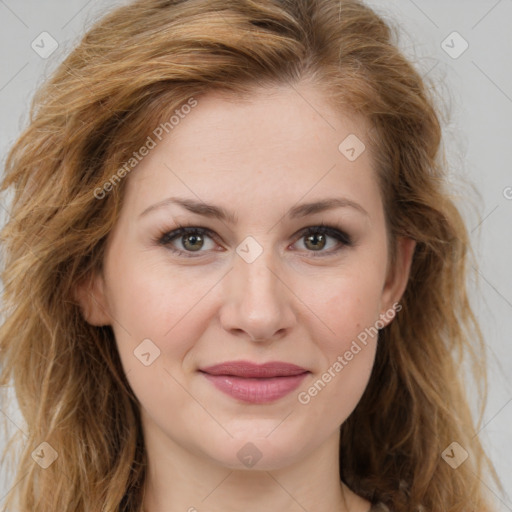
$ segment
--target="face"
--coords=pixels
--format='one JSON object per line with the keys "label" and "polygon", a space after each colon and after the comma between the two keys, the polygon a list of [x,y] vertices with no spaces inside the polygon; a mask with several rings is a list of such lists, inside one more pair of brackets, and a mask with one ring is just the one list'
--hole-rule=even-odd
{"label": "face", "polygon": [[[357,405],[368,382],[374,361],[377,337],[369,334],[391,321],[394,307],[405,287],[413,246],[412,241],[400,241],[396,268],[388,269],[386,228],[382,201],[370,154],[357,141],[365,142],[368,128],[363,120],[336,113],[315,88],[304,85],[295,89],[286,87],[255,93],[250,100],[241,102],[213,93],[198,98],[198,104],[131,172],[120,217],[108,240],[103,276],[96,276],[87,296],[95,298],[84,310],[90,323],[112,325],[124,370],[141,407],[145,432],[166,440],[167,444],[230,468],[248,467],[246,454],[261,457],[257,469],[274,469],[308,456],[336,432]],[[241,368],[222,369],[220,377],[202,372],[206,367],[232,361],[290,363],[303,370],[279,377],[275,368],[267,379],[237,375]],[[326,209],[302,205],[329,200],[338,200]],[[188,208],[168,199],[190,202]],[[224,210],[226,218],[210,214]],[[187,232],[176,231],[182,226],[190,228]]]}

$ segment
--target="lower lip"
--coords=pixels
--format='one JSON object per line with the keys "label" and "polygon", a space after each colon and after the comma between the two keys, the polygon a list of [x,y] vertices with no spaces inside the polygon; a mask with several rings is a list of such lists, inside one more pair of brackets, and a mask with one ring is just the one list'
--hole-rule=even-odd
{"label": "lower lip", "polygon": [[307,372],[297,375],[284,377],[264,378],[244,378],[232,376],[220,375],[216,376],[204,373],[203,374],[217,389],[232,397],[245,402],[257,404],[267,403],[275,401],[287,395],[297,388],[309,372]]}

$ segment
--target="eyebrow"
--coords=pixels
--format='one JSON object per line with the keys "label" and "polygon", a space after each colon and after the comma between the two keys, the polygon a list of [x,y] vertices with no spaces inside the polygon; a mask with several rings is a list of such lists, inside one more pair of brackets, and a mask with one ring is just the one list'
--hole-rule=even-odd
{"label": "eyebrow", "polygon": [[[193,213],[210,218],[215,218],[231,224],[236,224],[237,220],[236,214],[230,212],[224,208],[219,206],[191,199],[175,197],[170,197],[152,205],[145,209],[139,216],[139,218],[145,216],[150,212],[171,205],[178,205]],[[367,211],[358,203],[346,198],[337,197],[335,198],[329,198],[309,203],[305,203],[292,207],[286,215],[290,219],[300,218],[336,208],[345,207],[353,208],[367,216],[369,216]]]}

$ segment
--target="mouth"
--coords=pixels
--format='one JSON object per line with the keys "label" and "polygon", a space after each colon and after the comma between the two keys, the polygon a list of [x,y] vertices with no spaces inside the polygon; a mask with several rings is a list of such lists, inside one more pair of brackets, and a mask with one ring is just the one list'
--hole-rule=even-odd
{"label": "mouth", "polygon": [[311,372],[300,366],[283,362],[272,362],[261,365],[246,361],[231,361],[200,369],[199,372],[220,391],[238,400],[248,403],[261,404],[275,401],[287,395],[297,388],[306,376]]}

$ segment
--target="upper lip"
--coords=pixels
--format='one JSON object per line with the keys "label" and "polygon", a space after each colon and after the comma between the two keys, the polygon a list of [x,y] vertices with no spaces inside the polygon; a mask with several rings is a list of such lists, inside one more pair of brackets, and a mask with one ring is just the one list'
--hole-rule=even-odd
{"label": "upper lip", "polygon": [[309,371],[304,368],[290,363],[275,361],[262,364],[256,364],[249,361],[230,361],[199,369],[201,371],[213,375],[225,375],[242,377],[247,378],[265,378],[300,375]]}

